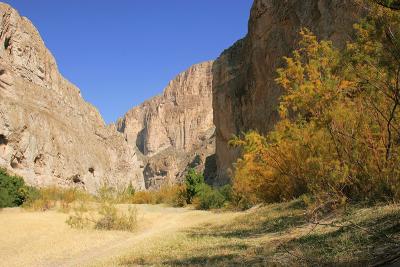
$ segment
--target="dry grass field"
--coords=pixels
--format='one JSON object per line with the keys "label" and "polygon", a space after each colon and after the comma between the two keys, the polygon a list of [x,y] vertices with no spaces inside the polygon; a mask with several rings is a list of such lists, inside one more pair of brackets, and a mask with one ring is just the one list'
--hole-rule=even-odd
{"label": "dry grass field", "polygon": [[[251,265],[261,266],[282,265],[298,266],[331,264],[364,265],[390,259],[400,251],[400,208],[397,204],[371,208],[355,207],[331,215],[318,223],[327,225],[316,225],[307,220],[302,205],[296,202],[257,207],[245,212],[222,212],[198,211],[187,208],[173,208],[157,205],[137,205],[139,212],[139,225],[135,232],[84,230],[71,229],[65,222],[69,215],[53,211],[41,212],[31,212],[20,209],[5,209],[0,212],[0,266],[189,266],[210,265],[214,266]],[[119,207],[126,208],[126,204]]]}
{"label": "dry grass field", "polygon": [[[85,266],[110,259],[128,252],[133,248],[149,244],[149,239],[170,237],[180,230],[206,222],[213,223],[220,219],[218,215],[210,212],[197,211],[186,209],[178,209],[159,206],[139,205],[139,223],[137,231],[133,233],[116,231],[104,231],[71,229],[65,222],[69,215],[53,211],[41,212],[29,212],[19,208],[5,209],[0,212],[0,266]],[[228,219],[234,217],[233,213],[223,215]]]}

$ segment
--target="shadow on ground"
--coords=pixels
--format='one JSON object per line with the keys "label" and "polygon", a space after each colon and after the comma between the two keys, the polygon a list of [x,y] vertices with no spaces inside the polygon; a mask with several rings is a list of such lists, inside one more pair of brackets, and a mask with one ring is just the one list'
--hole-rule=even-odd
{"label": "shadow on ground", "polygon": [[335,216],[334,225],[346,225],[342,227],[335,227],[319,226],[314,231],[310,231],[311,225],[306,221],[304,205],[298,202],[290,202],[292,203],[271,205],[247,212],[230,223],[225,225],[205,225],[187,230],[185,234],[185,240],[190,240],[182,247],[172,247],[172,249],[181,249],[176,256],[167,256],[160,262],[154,262],[142,259],[137,259],[125,262],[126,265],[156,265],[179,266],[366,266],[377,263],[383,263],[400,250],[400,213],[398,208],[391,209],[381,208],[355,208],[354,212]]}

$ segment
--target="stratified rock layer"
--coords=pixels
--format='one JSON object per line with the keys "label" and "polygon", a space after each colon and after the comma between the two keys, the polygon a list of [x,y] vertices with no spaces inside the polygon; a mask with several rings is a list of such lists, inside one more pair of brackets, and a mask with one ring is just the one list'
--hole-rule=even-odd
{"label": "stratified rock layer", "polygon": [[117,186],[123,186],[131,182],[137,189],[144,188],[143,171],[140,166],[144,164],[137,159],[136,151],[126,143],[122,134],[117,132],[115,126],[106,126],[97,110],[83,100],[78,89],[59,74],[55,60],[44,44],[38,32],[28,19],[20,16],[16,11],[6,4],[0,3],[0,167],[6,168],[13,173],[23,176],[29,184],[41,186],[52,185],[70,186],[75,184],[94,192],[104,182]]}
{"label": "stratified rock layer", "polygon": [[[157,187],[164,182],[174,182],[181,180],[188,168],[193,167],[203,170],[207,161],[212,161],[213,157],[208,157],[215,153],[214,132],[212,104],[212,68],[213,62],[205,62],[191,67],[186,71],[180,74],[168,84],[162,95],[157,96],[130,110],[123,118],[118,121],[118,130],[124,133],[129,144],[141,151],[146,162],[144,174],[147,188]],[[211,162],[206,166],[212,166]]]}
{"label": "stratified rock layer", "polygon": [[283,57],[290,55],[297,43],[301,27],[306,27],[313,31],[319,38],[329,39],[339,46],[343,46],[353,35],[353,25],[363,12],[357,0],[255,0],[251,12],[247,36],[225,51],[216,61],[213,68],[213,98],[214,120],[216,128],[216,151],[219,183],[227,183],[232,169],[232,164],[238,156],[238,151],[230,149],[227,144],[233,134],[238,134],[251,129],[266,133],[272,129],[278,119],[277,107],[281,91],[274,81],[276,77],[276,69],[283,66]]}

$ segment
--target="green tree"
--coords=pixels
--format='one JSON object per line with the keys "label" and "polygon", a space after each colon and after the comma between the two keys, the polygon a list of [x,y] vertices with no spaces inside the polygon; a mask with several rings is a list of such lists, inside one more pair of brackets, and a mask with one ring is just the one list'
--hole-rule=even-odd
{"label": "green tree", "polygon": [[192,203],[194,197],[195,197],[199,190],[199,186],[200,186],[205,183],[204,182],[204,177],[201,173],[197,173],[195,169],[190,169],[187,174],[185,178],[186,191],[187,203],[190,204]]}
{"label": "green tree", "polygon": [[24,181],[21,177],[13,176],[8,175],[6,171],[0,168],[0,208],[9,207],[14,207],[22,205],[29,197],[32,188],[27,187]]}

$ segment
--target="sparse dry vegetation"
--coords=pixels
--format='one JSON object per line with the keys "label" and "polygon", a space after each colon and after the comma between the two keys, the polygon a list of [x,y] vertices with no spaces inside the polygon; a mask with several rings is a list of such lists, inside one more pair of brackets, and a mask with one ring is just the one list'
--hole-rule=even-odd
{"label": "sparse dry vegetation", "polygon": [[136,207],[131,206],[126,210],[119,209],[117,206],[120,195],[115,195],[115,192],[108,187],[102,187],[95,198],[96,202],[91,205],[85,201],[80,201],[80,203],[73,208],[73,212],[66,221],[67,224],[74,228],[85,229],[111,230],[128,231],[134,231],[137,226],[137,218],[138,216]]}
{"label": "sparse dry vegetation", "polygon": [[147,191],[139,191],[135,193],[129,202],[135,204],[167,204],[176,207],[182,207],[186,206],[186,195],[185,197],[186,187],[183,185],[164,185],[159,190]]}
{"label": "sparse dry vegetation", "polygon": [[72,188],[46,187],[48,188],[41,188],[36,190],[35,194],[31,197],[24,203],[23,207],[29,210],[40,211],[44,211],[52,209],[56,209],[59,211],[67,213],[70,211],[74,203],[79,202],[85,202],[93,199],[93,196],[84,191],[80,189]]}
{"label": "sparse dry vegetation", "polygon": [[219,214],[220,222],[207,223],[180,232],[174,235],[132,249],[129,255],[123,257],[113,265],[122,266],[151,265],[158,266],[231,266],[235,265],[246,266],[305,266],[340,265],[353,266],[366,265],[380,262],[382,258],[390,259],[395,256],[399,249],[400,234],[398,230],[400,209],[397,205],[392,205],[371,207],[353,206],[345,210],[339,210],[334,214],[318,221],[314,221],[306,215],[306,206],[302,200],[297,200],[292,202],[277,204],[271,204],[253,209],[241,214],[233,219],[226,220],[224,213]]}

